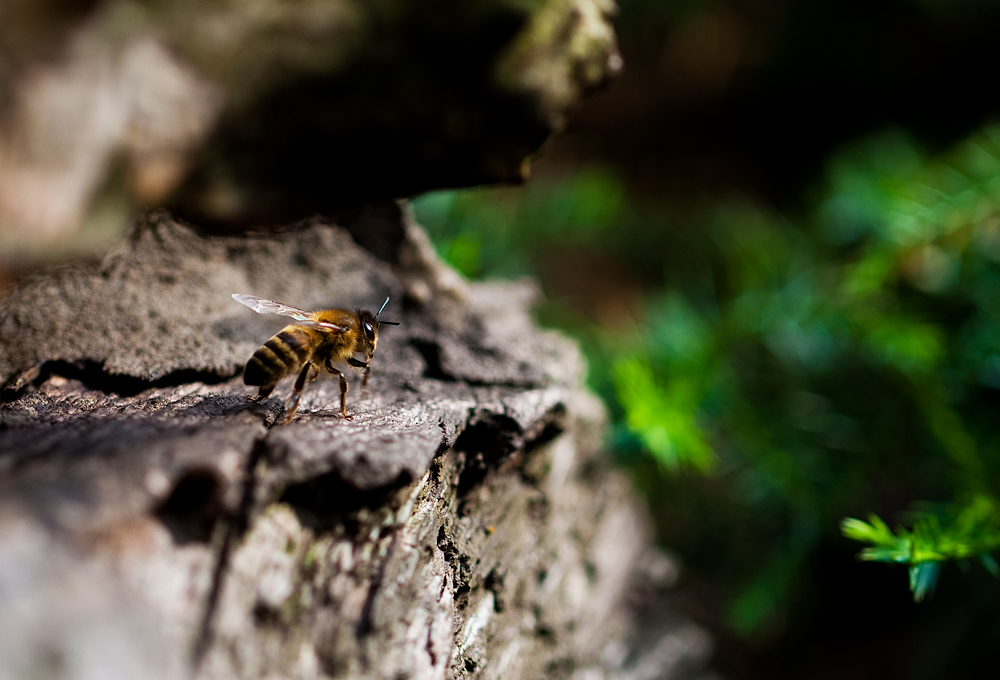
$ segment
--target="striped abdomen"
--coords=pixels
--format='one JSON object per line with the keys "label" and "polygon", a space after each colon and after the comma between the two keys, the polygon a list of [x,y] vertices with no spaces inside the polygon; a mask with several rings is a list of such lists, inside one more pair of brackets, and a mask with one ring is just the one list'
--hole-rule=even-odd
{"label": "striped abdomen", "polygon": [[271,385],[289,374],[297,371],[311,358],[313,351],[313,342],[308,330],[293,326],[288,326],[265,342],[253,355],[246,365],[243,383],[253,386]]}

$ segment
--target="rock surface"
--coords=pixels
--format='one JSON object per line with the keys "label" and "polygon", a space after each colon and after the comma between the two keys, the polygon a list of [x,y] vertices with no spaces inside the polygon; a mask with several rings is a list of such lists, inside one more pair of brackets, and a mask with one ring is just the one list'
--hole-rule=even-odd
{"label": "rock surface", "polygon": [[[602,408],[580,385],[583,364],[572,342],[534,327],[526,311],[534,292],[529,284],[467,284],[438,262],[404,209],[388,203],[352,216],[372,239],[382,233],[383,260],[357,245],[347,230],[315,218],[278,234],[235,237],[205,235],[159,212],[144,219],[125,243],[98,262],[58,269],[23,282],[0,302],[0,374],[7,403],[0,408],[0,677],[113,678],[629,678],[696,677],[711,648],[703,632],[655,602],[675,567],[651,548],[647,519],[624,481],[599,455]],[[270,399],[256,402],[238,374],[256,346],[281,326],[236,304],[232,292],[251,293],[302,307],[376,305],[389,293],[394,299],[384,315],[402,325],[383,329],[367,395],[352,374],[348,421],[339,417],[337,382],[321,378],[307,387],[295,422],[275,426],[289,388],[284,382]]]}

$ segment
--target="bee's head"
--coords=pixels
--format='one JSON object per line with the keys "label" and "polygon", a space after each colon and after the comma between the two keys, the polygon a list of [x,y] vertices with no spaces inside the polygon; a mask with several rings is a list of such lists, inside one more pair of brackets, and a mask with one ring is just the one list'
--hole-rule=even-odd
{"label": "bee's head", "polygon": [[379,323],[375,315],[368,310],[356,310],[360,326],[361,337],[359,344],[359,349],[364,352],[368,360],[374,355],[377,346],[379,327]]}
{"label": "bee's head", "polygon": [[379,322],[378,317],[385,308],[388,303],[390,298],[387,297],[380,309],[374,314],[366,310],[356,310],[360,322],[362,338],[361,343],[361,347],[370,361],[376,350],[380,324],[389,325],[399,325],[398,322]]}

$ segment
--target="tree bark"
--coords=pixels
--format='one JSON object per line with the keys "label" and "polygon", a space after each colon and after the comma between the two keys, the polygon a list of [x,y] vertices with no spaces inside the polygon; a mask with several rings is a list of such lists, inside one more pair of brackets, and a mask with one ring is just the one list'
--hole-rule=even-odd
{"label": "tree bark", "polygon": [[[439,262],[403,205],[381,203],[343,218],[373,249],[362,248],[343,227],[316,218],[279,233],[230,238],[203,234],[159,212],[142,219],[126,242],[99,262],[62,267],[23,282],[0,302],[0,376],[6,403],[0,409],[0,676],[70,678],[578,678],[694,677],[701,674],[711,645],[704,633],[674,612],[662,597],[677,569],[652,547],[648,520],[625,480],[601,456],[602,407],[582,386],[583,362],[572,341],[534,326],[526,310],[537,293],[530,283],[469,284]],[[307,386],[295,421],[278,426],[289,387],[283,382],[269,400],[255,400],[239,373],[254,350],[281,326],[236,304],[231,293],[250,293],[305,308],[377,306],[387,293],[393,299],[382,317],[402,324],[383,328],[367,394],[351,374],[347,421],[340,416],[338,382],[321,379]]]}
{"label": "tree bark", "polygon": [[169,206],[202,225],[226,231],[283,224],[317,212],[326,214],[364,202],[411,196],[431,189],[525,180],[532,156],[553,131],[561,130],[584,97],[622,69],[612,22],[613,0],[297,0],[220,0],[213,2],[136,0],[6,0],[0,5],[0,247],[6,257],[64,256],[68,252],[88,252],[124,231],[139,206]]}

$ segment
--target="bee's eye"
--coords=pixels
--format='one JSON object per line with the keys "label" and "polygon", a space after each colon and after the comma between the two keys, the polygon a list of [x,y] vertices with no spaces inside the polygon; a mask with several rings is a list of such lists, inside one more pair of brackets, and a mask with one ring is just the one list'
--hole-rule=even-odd
{"label": "bee's eye", "polygon": [[371,324],[366,322],[364,325],[364,329],[365,333],[369,340],[374,339],[374,330]]}

